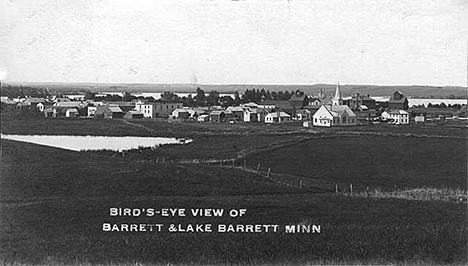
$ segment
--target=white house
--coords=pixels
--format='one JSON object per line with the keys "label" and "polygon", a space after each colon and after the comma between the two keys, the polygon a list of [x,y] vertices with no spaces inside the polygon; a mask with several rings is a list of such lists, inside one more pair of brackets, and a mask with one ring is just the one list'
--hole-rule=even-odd
{"label": "white house", "polygon": [[288,114],[284,112],[279,112],[279,115],[278,112],[272,112],[265,116],[265,123],[276,123],[287,122],[291,121],[291,116]]}
{"label": "white house", "polygon": [[201,115],[199,115],[197,119],[198,122],[208,122],[209,120],[209,115],[205,114]]}
{"label": "white house", "polygon": [[143,113],[144,117],[147,118],[167,118],[176,109],[182,109],[183,107],[183,103],[161,102],[151,102],[147,103],[140,101],[138,102],[137,102],[135,106],[135,110],[140,112]]}
{"label": "white house", "polygon": [[269,113],[266,109],[260,108],[245,108],[244,110],[243,121],[246,122],[264,122],[266,117]]}
{"label": "white house", "polygon": [[97,109],[97,106],[88,106],[87,112],[87,116],[90,117],[94,117]]}
{"label": "white house", "polygon": [[312,117],[314,126],[332,127],[333,126],[348,126],[357,125],[358,121],[357,117],[348,106],[344,105],[322,105]]}
{"label": "white house", "polygon": [[394,122],[392,123],[397,124],[409,124],[409,119],[410,121],[409,114],[409,113],[403,110],[393,110],[389,112],[388,113],[388,118],[393,120]]}
{"label": "white house", "polygon": [[414,121],[417,123],[424,123],[426,119],[425,115],[423,114],[419,114],[414,117]]}
{"label": "white house", "polygon": [[41,112],[45,112],[44,111],[46,107],[46,104],[42,102],[41,102],[36,105],[37,109]]}
{"label": "white house", "polygon": [[75,108],[68,108],[65,113],[65,116],[68,117],[75,117],[79,116],[79,113],[77,109]]}

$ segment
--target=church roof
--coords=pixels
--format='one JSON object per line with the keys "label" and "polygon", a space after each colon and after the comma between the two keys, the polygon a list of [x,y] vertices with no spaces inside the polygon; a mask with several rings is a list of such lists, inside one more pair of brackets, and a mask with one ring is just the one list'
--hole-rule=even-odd
{"label": "church roof", "polygon": [[340,117],[344,115],[346,113],[350,116],[356,116],[352,110],[346,105],[324,105],[324,106],[326,109],[332,116],[336,117]]}
{"label": "church roof", "polygon": [[295,94],[293,95],[292,95],[289,101],[301,101],[301,102],[307,99],[308,98],[307,95],[303,94],[302,96]]}

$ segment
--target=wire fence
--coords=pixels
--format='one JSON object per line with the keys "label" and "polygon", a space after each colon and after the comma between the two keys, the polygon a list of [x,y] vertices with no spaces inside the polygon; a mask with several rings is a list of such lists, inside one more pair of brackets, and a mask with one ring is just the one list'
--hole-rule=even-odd
{"label": "wire fence", "polygon": [[201,164],[216,167],[236,169],[258,175],[266,179],[279,185],[287,186],[301,189],[308,192],[317,193],[334,193],[340,195],[353,197],[390,198],[396,198],[420,200],[440,200],[464,203],[468,203],[468,195],[467,191],[462,189],[436,188],[419,188],[415,189],[407,188],[399,188],[395,186],[391,188],[373,187],[360,184],[327,181],[314,178],[275,172],[273,168],[260,162],[248,163],[246,159],[186,159],[160,158],[158,157],[151,162],[158,163],[187,164]]}

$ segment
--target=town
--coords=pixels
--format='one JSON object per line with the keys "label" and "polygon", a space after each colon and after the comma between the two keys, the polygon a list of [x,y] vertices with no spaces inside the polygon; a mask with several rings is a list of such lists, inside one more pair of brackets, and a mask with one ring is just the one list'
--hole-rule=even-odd
{"label": "town", "polygon": [[339,84],[337,84],[333,95],[325,95],[322,90],[312,95],[307,95],[299,90],[288,92],[273,92],[262,90],[246,90],[241,96],[236,91],[234,98],[228,95],[220,96],[219,92],[213,91],[206,93],[200,88],[192,95],[181,97],[174,93],[168,92],[161,93],[161,98],[156,100],[152,97],[136,96],[126,92],[101,94],[93,93],[54,95],[49,95],[45,97],[28,96],[13,98],[1,95],[2,111],[15,110],[30,110],[42,113],[45,117],[54,118],[90,118],[113,119],[167,119],[171,121],[187,121],[222,123],[261,123],[272,124],[294,122],[302,122],[303,127],[328,127],[366,125],[384,123],[403,125],[413,123],[442,123],[446,120],[466,120],[467,107],[466,100],[461,104],[425,104],[409,106],[408,96],[397,90],[388,98],[355,93],[346,97],[342,95]]}

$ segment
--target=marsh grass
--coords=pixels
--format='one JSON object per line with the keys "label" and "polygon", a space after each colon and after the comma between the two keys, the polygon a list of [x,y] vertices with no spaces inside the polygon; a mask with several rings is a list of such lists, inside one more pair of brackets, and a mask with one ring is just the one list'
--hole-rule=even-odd
{"label": "marsh grass", "polygon": [[391,198],[413,200],[417,200],[430,201],[434,200],[441,201],[449,201],[462,203],[466,203],[468,199],[468,195],[467,191],[463,189],[447,188],[414,188],[404,189],[388,190],[384,190],[380,188],[375,188],[368,191],[362,191],[355,193],[344,193],[344,195],[355,197],[361,197],[384,198]]}

